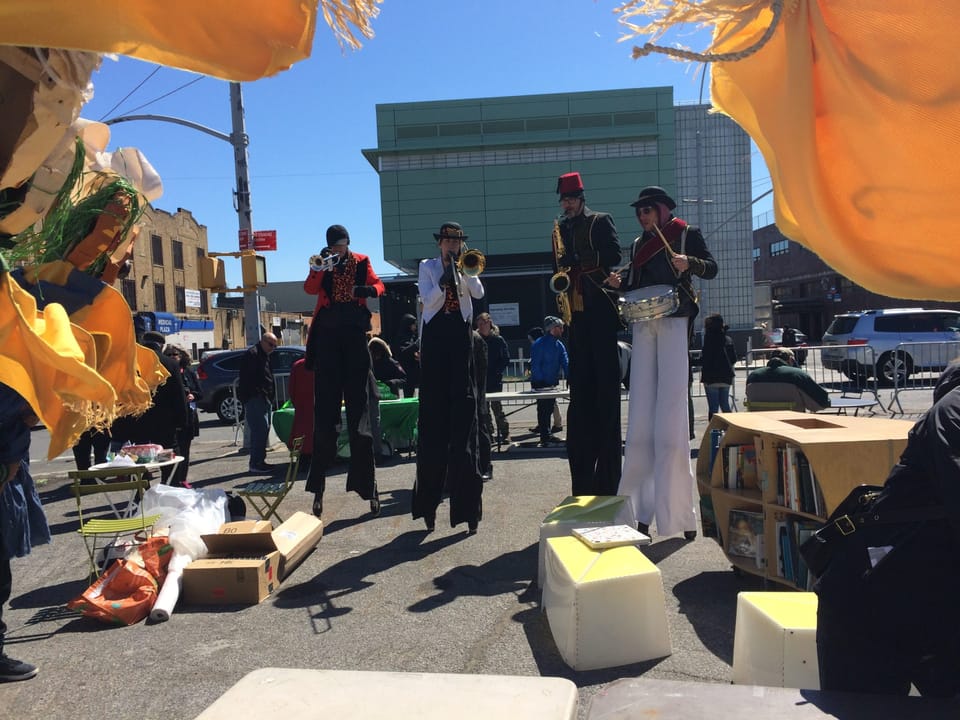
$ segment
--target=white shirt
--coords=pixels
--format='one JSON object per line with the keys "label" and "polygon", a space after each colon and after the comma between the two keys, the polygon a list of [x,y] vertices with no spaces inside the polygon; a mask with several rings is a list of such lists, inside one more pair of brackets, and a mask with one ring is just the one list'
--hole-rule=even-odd
{"label": "white shirt", "polygon": [[[445,299],[445,289],[440,286],[440,279],[443,274],[444,269],[441,257],[435,257],[422,260],[419,267],[418,286],[423,305],[422,324],[429,322],[438,312],[442,311]],[[484,295],[484,288],[478,277],[470,277],[460,274],[459,279],[459,301],[461,314],[465,322],[471,323],[473,316],[473,307],[472,298],[481,299]]]}

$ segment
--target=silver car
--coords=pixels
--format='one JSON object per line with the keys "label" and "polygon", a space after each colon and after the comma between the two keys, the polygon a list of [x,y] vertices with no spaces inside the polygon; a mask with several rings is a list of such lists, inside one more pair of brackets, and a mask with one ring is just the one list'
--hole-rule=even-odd
{"label": "silver car", "polygon": [[[891,385],[897,380],[901,385],[912,373],[939,371],[960,353],[960,312],[946,309],[894,308],[843,313],[836,315],[823,336],[822,345],[839,347],[822,351],[822,362],[826,368],[842,371],[848,378],[864,380],[875,376],[880,384]],[[872,353],[864,353],[863,345],[872,348]]]}

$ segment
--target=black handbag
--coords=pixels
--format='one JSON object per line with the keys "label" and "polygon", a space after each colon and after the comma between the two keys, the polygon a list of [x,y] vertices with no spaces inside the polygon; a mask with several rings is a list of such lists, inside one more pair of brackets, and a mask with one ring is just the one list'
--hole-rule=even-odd
{"label": "black handbag", "polygon": [[856,539],[856,532],[865,527],[883,523],[890,524],[899,524],[947,517],[946,509],[939,506],[893,509],[886,507],[881,511],[876,508],[878,502],[884,495],[884,486],[861,485],[854,488],[832,513],[823,527],[808,538],[799,548],[799,553],[814,576],[821,577],[826,571],[835,555]]}

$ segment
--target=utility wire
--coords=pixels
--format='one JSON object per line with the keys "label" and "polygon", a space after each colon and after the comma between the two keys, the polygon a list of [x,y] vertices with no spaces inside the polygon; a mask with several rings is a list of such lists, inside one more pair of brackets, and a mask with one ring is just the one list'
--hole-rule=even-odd
{"label": "utility wire", "polygon": [[192,80],[172,90],[149,101],[127,111],[127,114],[133,113],[146,107],[186,88],[195,83],[205,79],[205,76],[198,76]]}
{"label": "utility wire", "polygon": [[763,198],[773,193],[773,188],[763,193],[752,200],[747,204],[739,208],[716,227],[707,234],[708,237],[713,235],[738,216],[742,212],[750,207]]}
{"label": "utility wire", "polygon": [[124,102],[129,98],[159,71],[160,67],[158,64],[146,78],[145,78],[110,109],[101,116],[98,120],[102,121],[112,113]]}

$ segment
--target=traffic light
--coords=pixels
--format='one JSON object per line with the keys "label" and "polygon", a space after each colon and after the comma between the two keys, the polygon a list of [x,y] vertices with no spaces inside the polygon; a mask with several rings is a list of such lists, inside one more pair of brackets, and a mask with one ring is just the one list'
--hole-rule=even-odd
{"label": "traffic light", "polygon": [[226,290],[226,282],[223,261],[218,258],[210,257],[204,257],[199,259],[199,287],[218,291]]}
{"label": "traffic light", "polygon": [[256,288],[267,284],[266,269],[266,265],[264,256],[251,253],[246,253],[241,256],[242,282],[244,290]]}

